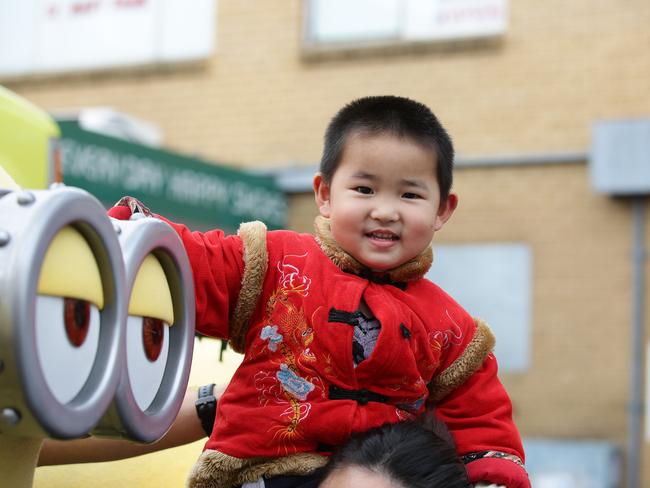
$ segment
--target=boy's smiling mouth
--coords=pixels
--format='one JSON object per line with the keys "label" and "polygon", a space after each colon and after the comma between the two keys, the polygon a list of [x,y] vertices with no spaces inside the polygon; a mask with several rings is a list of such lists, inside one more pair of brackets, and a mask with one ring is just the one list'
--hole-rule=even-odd
{"label": "boy's smiling mouth", "polygon": [[400,240],[400,237],[392,231],[384,230],[376,230],[365,233],[366,237],[377,244],[388,245],[396,241]]}

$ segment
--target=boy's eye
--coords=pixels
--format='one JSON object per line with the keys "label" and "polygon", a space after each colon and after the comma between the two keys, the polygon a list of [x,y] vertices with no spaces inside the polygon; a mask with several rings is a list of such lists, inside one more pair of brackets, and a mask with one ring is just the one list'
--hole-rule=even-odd
{"label": "boy's eye", "polygon": [[355,187],[355,191],[362,194],[372,194],[372,189],[368,187],[364,186],[357,186],[359,187]]}
{"label": "boy's eye", "polygon": [[419,195],[414,193],[408,192],[406,193],[404,193],[402,197],[408,199],[416,199],[423,198]]}

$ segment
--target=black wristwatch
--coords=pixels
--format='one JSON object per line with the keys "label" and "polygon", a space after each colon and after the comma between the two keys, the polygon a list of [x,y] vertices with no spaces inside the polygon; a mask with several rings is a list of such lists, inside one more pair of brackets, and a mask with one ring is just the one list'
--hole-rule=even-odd
{"label": "black wristwatch", "polygon": [[216,415],[217,400],[213,393],[215,384],[208,384],[200,387],[198,391],[198,397],[195,403],[196,412],[201,422],[202,427],[208,437],[211,435]]}

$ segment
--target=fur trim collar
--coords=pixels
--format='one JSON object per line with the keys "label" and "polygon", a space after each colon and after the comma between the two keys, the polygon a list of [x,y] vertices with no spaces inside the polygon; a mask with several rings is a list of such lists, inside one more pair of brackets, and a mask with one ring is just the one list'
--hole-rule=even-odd
{"label": "fur trim collar", "polygon": [[[340,268],[344,271],[353,273],[358,275],[367,276],[369,271],[366,267],[341,248],[331,235],[330,221],[322,216],[317,216],[314,223],[317,241],[324,253]],[[420,254],[407,262],[380,275],[393,282],[405,282],[414,281],[423,277],[429,269],[433,260],[433,256],[431,244]]]}

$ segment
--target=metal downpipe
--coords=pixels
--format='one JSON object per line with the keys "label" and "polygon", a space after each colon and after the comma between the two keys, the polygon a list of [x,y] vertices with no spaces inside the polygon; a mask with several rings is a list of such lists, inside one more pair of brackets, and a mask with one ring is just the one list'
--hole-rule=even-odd
{"label": "metal downpipe", "polygon": [[633,290],[632,305],[631,356],[630,392],[627,457],[627,487],[632,488],[640,488],[640,481],[641,434],[643,410],[643,355],[645,339],[644,315],[645,307],[645,262],[647,253],[645,242],[645,231],[646,199],[642,197],[638,197],[633,200],[632,209],[633,224],[632,235],[633,248],[632,252]]}

